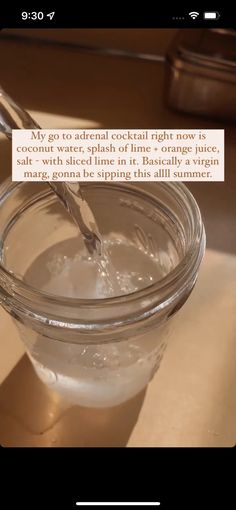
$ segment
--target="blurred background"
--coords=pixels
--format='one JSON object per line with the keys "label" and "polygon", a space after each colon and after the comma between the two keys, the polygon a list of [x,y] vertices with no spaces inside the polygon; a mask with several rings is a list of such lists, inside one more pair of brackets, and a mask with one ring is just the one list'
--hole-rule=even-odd
{"label": "blurred background", "polygon": [[[24,358],[20,361],[23,351],[15,330],[5,315],[1,315],[1,337],[8,340],[0,344],[0,357],[4,362],[0,367],[0,378],[3,383],[0,389],[0,441],[9,444],[31,444],[50,445],[71,444],[65,433],[73,426],[74,443],[84,446],[159,446],[228,446],[236,443],[236,380],[235,376],[236,338],[235,304],[236,300],[236,238],[235,234],[236,198],[236,117],[235,110],[236,80],[236,55],[235,36],[232,31],[156,29],[17,29],[0,31],[0,85],[45,128],[79,128],[83,127],[175,129],[194,128],[225,128],[226,150],[225,183],[187,183],[199,204],[206,228],[207,251],[198,284],[189,301],[180,313],[174,340],[170,344],[160,369],[149,387],[143,404],[132,403],[129,408],[117,409],[116,414],[78,410],[80,429],[76,426],[75,411],[59,420],[53,428],[40,412],[52,408],[50,398],[44,391]],[[11,174],[11,144],[0,135],[0,181]],[[27,407],[34,410],[37,425],[32,433],[32,415],[27,417],[27,408],[21,405],[29,388]]]}
{"label": "blurred background", "polygon": [[[234,234],[234,224],[236,209],[234,190],[236,183],[234,144],[236,128],[233,122],[236,99],[231,92],[236,90],[236,72],[232,72],[222,60],[235,62],[236,48],[235,37],[228,31],[199,30],[147,29],[8,29],[0,32],[0,82],[3,88],[24,107],[40,117],[42,127],[78,127],[82,125],[112,128],[224,128],[226,136],[226,183],[193,183],[189,184],[200,205],[207,229],[208,246],[236,254],[236,238]],[[4,141],[1,145],[1,179],[11,173],[10,152],[9,144]],[[216,70],[206,82],[200,81],[213,65]],[[232,89],[227,89],[227,81],[234,81]],[[63,117],[73,119],[63,126]],[[181,76],[190,76],[190,80],[185,83]],[[179,35],[184,36],[185,42],[178,41]],[[225,105],[222,98],[228,98],[229,105]],[[43,114],[48,114],[46,126]],[[170,56],[166,63],[166,53]],[[192,61],[188,58],[192,52]],[[231,119],[227,118],[232,111]],[[226,110],[224,119],[224,106]]]}

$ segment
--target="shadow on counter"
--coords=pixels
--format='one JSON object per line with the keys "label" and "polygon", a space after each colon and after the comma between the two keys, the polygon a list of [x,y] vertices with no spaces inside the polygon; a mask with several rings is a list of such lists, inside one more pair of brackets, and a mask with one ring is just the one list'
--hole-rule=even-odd
{"label": "shadow on counter", "polygon": [[94,409],[77,406],[71,407],[56,394],[48,389],[37,377],[26,354],[12,371],[0,387],[0,442],[3,446],[74,447],[122,447],[126,445],[138,418],[144,400],[146,389],[132,399],[116,407],[104,409]]}

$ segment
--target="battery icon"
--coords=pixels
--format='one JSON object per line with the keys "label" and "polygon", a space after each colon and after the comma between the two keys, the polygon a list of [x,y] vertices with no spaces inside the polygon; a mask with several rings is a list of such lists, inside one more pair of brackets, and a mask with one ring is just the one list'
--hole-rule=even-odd
{"label": "battery icon", "polygon": [[204,19],[208,20],[219,19],[220,15],[218,12],[214,11],[210,12],[204,12],[203,16],[204,18]]}

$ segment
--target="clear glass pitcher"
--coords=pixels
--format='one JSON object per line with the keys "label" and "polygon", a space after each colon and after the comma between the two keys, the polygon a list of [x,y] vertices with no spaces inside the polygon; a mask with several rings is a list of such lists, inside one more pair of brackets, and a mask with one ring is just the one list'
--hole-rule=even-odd
{"label": "clear glass pitcher", "polygon": [[[62,293],[58,295],[44,290],[46,281],[71,254],[75,253],[78,240],[78,230],[51,190],[39,183],[12,183],[9,179],[0,188],[1,213],[0,218],[0,302],[16,323],[28,354],[38,375],[48,386],[76,404],[92,407],[104,407],[117,405],[131,398],[145,387],[158,368],[166,346],[172,317],[185,302],[194,286],[205,247],[205,234],[200,212],[196,202],[186,186],[180,183],[85,183],[86,196],[95,216],[101,233],[104,238],[111,236],[137,248],[162,269],[160,277],[149,282],[145,286],[121,296],[91,299],[86,296],[77,298]],[[140,275],[148,276],[148,267],[144,262],[139,268]]]}

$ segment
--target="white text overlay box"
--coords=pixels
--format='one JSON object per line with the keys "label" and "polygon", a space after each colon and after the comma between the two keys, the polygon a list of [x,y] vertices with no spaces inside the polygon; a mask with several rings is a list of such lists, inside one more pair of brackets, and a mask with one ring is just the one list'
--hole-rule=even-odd
{"label": "white text overlay box", "polygon": [[102,130],[98,129],[80,130],[47,129],[45,130],[13,130],[12,149],[12,181],[103,181],[107,182],[122,181],[224,181],[224,129],[170,130],[164,129],[140,130]]}

